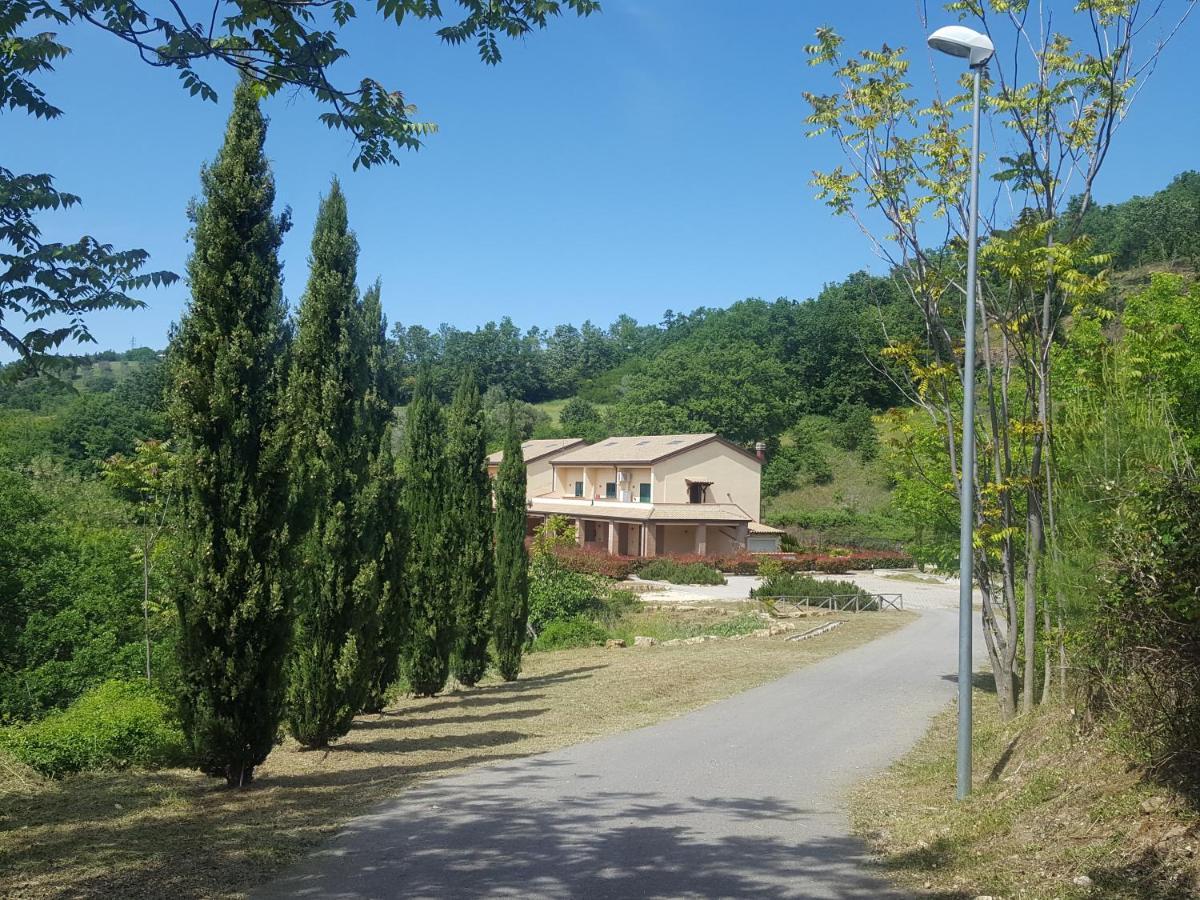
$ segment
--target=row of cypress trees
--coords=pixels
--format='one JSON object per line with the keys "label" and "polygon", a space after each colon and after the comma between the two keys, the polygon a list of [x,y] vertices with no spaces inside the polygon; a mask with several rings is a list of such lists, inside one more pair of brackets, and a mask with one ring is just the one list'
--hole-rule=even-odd
{"label": "row of cypress trees", "polygon": [[336,180],[322,201],[312,239],[309,277],[294,326],[288,321],[277,254],[290,219],[274,212],[275,187],[263,150],[267,127],[251,82],[238,86],[222,150],[202,172],[203,197],[192,209],[194,252],[188,264],[192,300],[171,345],[171,418],[180,455],[182,532],[187,543],[185,572],[178,585],[183,722],[200,770],[244,786],[273,746],[283,723],[304,747],[322,747],[347,732],[356,713],[381,709],[390,686],[406,674],[414,694],[429,695],[443,689],[451,672],[463,685],[475,685],[487,668],[491,640],[503,678],[517,677],[525,632],[524,469],[514,428],[496,490],[496,512],[487,469],[479,388],[467,373],[447,413],[438,405],[428,375],[421,378],[407,413],[403,458],[393,461],[389,431],[394,396],[387,378],[385,330],[378,282],[360,297],[356,286],[358,245],[349,227],[345,198]]}

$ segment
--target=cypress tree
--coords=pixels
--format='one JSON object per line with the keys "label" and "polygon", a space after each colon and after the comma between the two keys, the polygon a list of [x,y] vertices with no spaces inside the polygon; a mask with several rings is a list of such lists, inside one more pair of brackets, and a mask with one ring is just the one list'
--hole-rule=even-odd
{"label": "cypress tree", "polygon": [[246,785],[275,743],[284,699],[284,668],[290,629],[290,611],[281,580],[287,541],[287,472],[284,446],[279,434],[279,408],[284,383],[287,335],[277,252],[288,221],[273,213],[274,182],[262,149],[267,128],[252,85],[244,81],[236,90],[223,145],[214,162],[201,171],[203,198],[192,207],[194,250],[187,267],[192,298],[171,346],[171,416],[180,462],[182,535],[187,542],[187,570],[174,589],[179,616],[183,722],[198,768],[233,785]]}
{"label": "cypress tree", "polygon": [[405,567],[408,614],[406,669],[412,691],[418,696],[430,696],[441,690],[447,680],[453,632],[453,615],[449,601],[447,560],[446,556],[444,425],[442,411],[435,400],[430,372],[424,369],[418,377],[407,413],[402,492],[410,537]]}
{"label": "cypress tree", "polygon": [[362,497],[368,489],[372,458],[379,450],[380,434],[368,412],[370,385],[370,338],[355,286],[358,244],[348,225],[347,204],[336,179],[321,202],[311,244],[309,280],[301,300],[287,392],[286,419],[290,443],[292,562],[289,571],[295,614],[293,648],[289,663],[287,718],[289,730],[304,747],[323,747],[346,732],[365,702],[368,685],[359,655],[370,610],[358,586],[372,579],[376,561],[374,524],[363,520]]}
{"label": "cypress tree", "polygon": [[449,543],[447,554],[450,565],[449,586],[454,618],[455,636],[451,659],[451,671],[462,684],[473,687],[483,675],[488,664],[487,647],[490,632],[490,597],[492,589],[494,560],[491,486],[486,463],[486,429],[479,390],[472,373],[465,372],[449,409],[447,432],[447,492],[446,532]]}
{"label": "cypress tree", "polygon": [[504,680],[515,680],[519,674],[528,618],[528,560],[525,545],[526,517],[526,470],[521,449],[521,443],[514,416],[510,414],[502,460],[497,473],[495,491],[495,591],[493,632],[498,668]]}
{"label": "cypress tree", "polygon": [[366,711],[377,712],[384,708],[387,691],[399,676],[401,655],[405,646],[406,608],[404,592],[404,566],[407,537],[398,477],[391,447],[390,425],[397,394],[387,356],[386,321],[382,312],[379,281],[364,293],[362,308],[364,325],[370,341],[369,363],[370,381],[366,407],[369,433],[378,435],[378,445],[372,461],[367,490],[362,499],[359,532],[364,543],[364,556],[367,560],[357,586],[368,614],[364,623],[364,637],[360,644],[360,660],[367,691],[363,706]]}

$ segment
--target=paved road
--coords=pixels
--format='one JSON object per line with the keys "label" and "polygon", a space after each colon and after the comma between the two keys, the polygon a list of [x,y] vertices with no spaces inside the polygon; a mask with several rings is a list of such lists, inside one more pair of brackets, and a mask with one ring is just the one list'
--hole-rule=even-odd
{"label": "paved road", "polygon": [[260,897],[385,898],[547,897],[616,898],[637,897],[900,898],[871,872],[862,843],[850,836],[844,810],[845,790],[907,751],[954,692],[956,619],[948,610],[928,610],[911,625],[867,645],[801,669],[777,681],[657,725],[508,764],[490,766],[432,782],[351,823],[346,831],[284,878],[255,895]]}

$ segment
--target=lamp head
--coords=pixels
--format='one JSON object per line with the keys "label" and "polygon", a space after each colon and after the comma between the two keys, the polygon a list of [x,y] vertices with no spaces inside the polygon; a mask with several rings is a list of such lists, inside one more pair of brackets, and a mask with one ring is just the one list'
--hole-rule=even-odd
{"label": "lamp head", "polygon": [[964,26],[952,25],[940,28],[928,37],[927,42],[930,47],[953,56],[967,59],[970,67],[975,68],[985,66],[994,54],[994,46],[987,36]]}

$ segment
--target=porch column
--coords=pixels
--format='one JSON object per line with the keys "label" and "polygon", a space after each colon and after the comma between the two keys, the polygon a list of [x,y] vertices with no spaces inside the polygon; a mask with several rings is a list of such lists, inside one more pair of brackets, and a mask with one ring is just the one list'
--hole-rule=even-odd
{"label": "porch column", "polygon": [[584,541],[584,524],[582,518],[575,518],[576,544],[583,547]]}
{"label": "porch column", "polygon": [[653,523],[647,523],[642,526],[643,534],[644,555],[648,557],[653,557],[657,555],[657,526]]}
{"label": "porch column", "polygon": [[611,555],[618,555],[618,544],[617,523],[611,521],[607,523],[608,531],[608,553]]}
{"label": "porch column", "polygon": [[746,523],[739,523],[736,527],[736,539],[740,547],[744,550],[747,548],[748,538],[748,527]]}
{"label": "porch column", "polygon": [[696,553],[704,556],[707,552],[707,543],[706,524],[701,523],[696,526]]}

